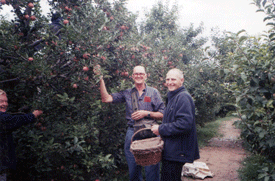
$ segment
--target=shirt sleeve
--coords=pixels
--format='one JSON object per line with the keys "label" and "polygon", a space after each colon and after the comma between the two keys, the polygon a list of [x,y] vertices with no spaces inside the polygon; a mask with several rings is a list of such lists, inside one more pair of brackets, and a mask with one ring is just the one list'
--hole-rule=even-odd
{"label": "shirt sleeve", "polygon": [[125,95],[124,91],[119,91],[121,92],[114,93],[110,95],[114,98],[113,99],[112,103],[120,103],[125,102]]}
{"label": "shirt sleeve", "polygon": [[153,102],[154,108],[154,112],[160,112],[164,114],[165,107],[164,102],[163,102],[160,94],[158,90],[155,90],[153,96]]}
{"label": "shirt sleeve", "polygon": [[31,123],[35,121],[35,117],[32,113],[20,115],[13,115],[5,113],[0,113],[0,132],[7,131],[13,131],[19,128],[24,125]]}

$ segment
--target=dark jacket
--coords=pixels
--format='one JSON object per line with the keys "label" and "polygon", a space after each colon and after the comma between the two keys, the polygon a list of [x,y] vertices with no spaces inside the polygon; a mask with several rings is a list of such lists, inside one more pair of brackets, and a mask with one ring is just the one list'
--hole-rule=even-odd
{"label": "dark jacket", "polygon": [[0,112],[0,171],[7,169],[15,169],[16,167],[15,144],[14,146],[12,132],[13,131],[19,128],[24,125],[35,121],[35,117],[32,113],[28,114],[18,115],[14,115],[8,114],[4,112]]}
{"label": "dark jacket", "polygon": [[195,120],[195,108],[194,103],[190,94],[185,90],[184,85],[176,90],[168,93],[167,101],[167,105],[164,113],[163,122],[159,127],[159,132],[164,142],[163,159],[171,161],[185,162],[192,163],[194,160],[199,159],[199,151],[198,147]]}

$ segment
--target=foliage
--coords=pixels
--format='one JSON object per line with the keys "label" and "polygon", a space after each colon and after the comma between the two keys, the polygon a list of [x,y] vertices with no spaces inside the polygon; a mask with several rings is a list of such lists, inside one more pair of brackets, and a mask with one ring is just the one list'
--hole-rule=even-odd
{"label": "foliage", "polygon": [[[275,144],[274,140],[275,136],[275,114],[274,110],[275,102],[275,82],[274,57],[274,33],[272,28],[268,33],[258,37],[253,37],[246,35],[244,30],[237,33],[226,33],[222,38],[213,39],[217,49],[213,52],[209,52],[210,57],[215,59],[216,62],[223,68],[220,72],[220,76],[225,78],[225,82],[224,86],[227,87],[227,91],[235,100],[235,106],[241,120],[239,124],[242,128],[242,133],[241,135],[249,146],[249,150],[253,153],[258,154],[265,157],[265,163],[257,165],[259,169],[257,173],[257,178],[260,180],[273,180],[274,168],[266,166],[268,165],[273,165],[275,161],[274,152]],[[272,20],[269,17],[273,16],[274,4],[266,1],[255,1],[261,10],[266,12],[268,17],[264,20]],[[272,23],[267,23],[273,26]]]}
{"label": "foliage", "polygon": [[241,181],[271,181],[275,179],[275,175],[274,172],[275,166],[274,162],[269,162],[271,161],[266,160],[266,158],[260,155],[251,155],[244,159],[242,163],[242,167],[238,170]]}
{"label": "foliage", "polygon": [[218,79],[217,81],[213,81],[217,76],[218,71],[216,65],[212,64],[208,64],[205,62],[201,62],[203,51],[202,47],[207,39],[199,36],[203,29],[202,25],[195,29],[192,24],[189,28],[181,28],[176,24],[178,19],[177,12],[177,7],[175,4],[169,11],[169,4],[164,5],[160,1],[148,12],[146,14],[146,20],[141,24],[140,31],[144,41],[150,48],[151,51],[154,52],[153,57],[146,65],[148,65],[149,70],[155,70],[149,74],[151,75],[148,81],[149,84],[156,82],[154,80],[161,80],[157,88],[161,91],[162,95],[166,95],[167,91],[163,85],[165,78],[165,73],[171,68],[176,67],[184,71],[185,77],[185,86],[192,95],[195,101],[197,111],[196,114],[196,120],[202,127],[205,123],[215,119],[216,114],[219,110],[222,104],[222,94],[223,88],[220,86],[222,79]]}
{"label": "foliage", "polygon": [[[207,39],[199,37],[203,29],[201,26],[195,29],[192,25],[186,28],[181,28],[176,25],[177,15],[176,5],[171,10],[159,2],[147,15],[147,20],[138,27],[135,22],[136,16],[127,11],[124,0],[118,0],[111,3],[106,0],[86,0],[82,1],[68,0],[49,1],[51,8],[51,12],[47,17],[41,14],[41,8],[38,1],[20,1],[6,0],[7,4],[12,6],[16,15],[14,21],[0,20],[0,87],[8,92],[9,102],[9,112],[16,112],[20,108],[27,105],[32,109],[40,109],[44,111],[43,116],[33,125],[28,125],[15,132],[15,140],[17,144],[18,172],[16,176],[18,180],[92,180],[99,179],[103,180],[118,179],[127,175],[123,146],[126,127],[124,116],[125,109],[123,105],[115,105],[101,103],[97,76],[91,70],[100,63],[109,94],[131,87],[131,71],[134,66],[141,64],[145,66],[149,75],[147,84],[160,90],[164,99],[167,92],[164,82],[166,72],[171,68],[177,67],[185,71],[186,79],[186,86],[191,93],[196,103],[197,109],[196,115],[200,126],[214,118],[214,113],[219,109],[223,88],[219,88],[222,80],[212,81],[217,75],[216,64],[209,65],[200,61],[203,54],[201,47]],[[33,2],[34,8],[28,4]]]}
{"label": "foliage", "polygon": [[[100,63],[109,76],[107,82],[115,91],[125,86],[122,79],[130,79],[122,76],[115,70],[127,71],[129,65],[122,52],[125,42],[130,43],[129,32],[135,32],[132,23],[134,18],[123,6],[124,1],[117,1],[112,5],[105,1],[89,3],[85,1],[71,2],[59,1],[54,3],[52,7],[56,12],[50,15],[53,23],[48,22],[46,17],[40,15],[38,2],[32,2],[35,8],[28,8],[29,1],[20,1],[20,5],[15,1],[6,1],[21,11],[14,22],[1,21],[1,87],[7,91],[10,99],[10,111],[14,112],[24,105],[31,105],[34,109],[40,108],[45,112],[35,125],[29,125],[17,131],[15,138],[18,144],[17,150],[19,176],[35,180],[49,180],[53,178],[61,180],[86,180],[100,178],[113,178],[117,170],[125,167],[125,161],[123,156],[123,147],[126,124],[124,119],[122,119],[124,110],[122,106],[113,107],[101,103],[97,84],[98,78],[93,75],[92,69],[96,64]],[[29,20],[20,14],[36,15],[36,20]],[[83,69],[88,66],[89,72]]]}

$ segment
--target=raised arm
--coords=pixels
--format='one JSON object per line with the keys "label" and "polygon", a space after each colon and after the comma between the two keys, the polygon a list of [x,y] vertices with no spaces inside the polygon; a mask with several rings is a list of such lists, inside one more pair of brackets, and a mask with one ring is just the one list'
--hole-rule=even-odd
{"label": "raised arm", "polygon": [[100,88],[101,98],[102,102],[107,103],[109,103],[113,101],[113,98],[107,91],[103,77],[103,75],[101,75],[100,66],[101,65],[96,65],[93,70],[95,74],[96,75],[100,75]]}

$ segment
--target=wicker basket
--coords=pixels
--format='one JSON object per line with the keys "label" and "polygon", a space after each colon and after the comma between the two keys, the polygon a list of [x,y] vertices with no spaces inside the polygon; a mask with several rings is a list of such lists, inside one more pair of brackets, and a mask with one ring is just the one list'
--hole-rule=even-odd
{"label": "wicker basket", "polygon": [[[130,150],[133,154],[135,158],[136,164],[139,165],[143,166],[154,165],[161,161],[162,153],[162,151],[164,143],[161,137],[155,137],[151,138],[147,138],[145,139],[132,141],[131,146],[130,145]],[[135,136],[138,132],[143,131],[151,128],[143,128],[145,129],[141,129],[134,134],[132,138],[132,140],[133,140]]]}

